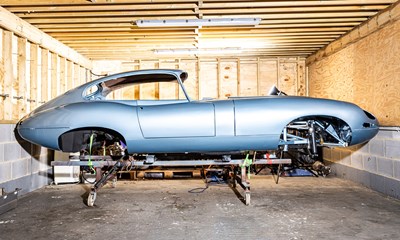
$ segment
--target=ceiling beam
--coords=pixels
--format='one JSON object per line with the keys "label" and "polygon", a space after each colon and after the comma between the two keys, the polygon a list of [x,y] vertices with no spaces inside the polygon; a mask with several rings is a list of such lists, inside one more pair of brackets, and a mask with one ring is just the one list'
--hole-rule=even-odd
{"label": "ceiling beam", "polygon": [[[240,46],[244,49],[240,56],[296,56],[304,57],[308,56],[344,35],[390,5],[397,0],[260,0],[253,1],[243,0],[100,0],[93,1],[83,0],[1,0],[1,5],[28,22],[82,54],[91,58],[132,59],[142,57],[157,59],[161,56],[154,56],[154,49],[167,49],[194,48],[208,46]],[[256,26],[171,27],[139,28],[136,24],[136,20],[151,20],[229,18],[244,18],[261,18],[260,24]]]}
{"label": "ceiling beam", "polygon": [[60,42],[54,38],[50,36],[23,20],[19,18],[4,8],[0,6],[0,27],[4,28],[12,32],[21,37],[25,38],[31,42],[37,44],[43,48],[47,49],[59,55],[77,63],[87,68],[91,69],[92,65],[90,60],[81,55],[74,50]]}
{"label": "ceiling beam", "polygon": [[[398,0],[341,0],[319,1],[306,0],[302,1],[262,1],[226,0],[211,1],[207,0],[203,0],[202,7],[207,8],[225,8],[230,7],[234,8],[243,7],[270,7],[293,6],[317,6],[346,5],[376,4],[390,4],[395,2]],[[2,0],[2,5],[7,6],[23,7],[28,6],[61,6],[78,5],[81,7],[95,7],[103,5],[122,5],[124,6],[146,4],[151,5],[170,4],[172,0],[112,0],[114,1],[106,0],[97,0],[93,2],[90,2],[86,0],[59,0],[55,1],[41,0],[35,0],[30,2],[25,0]],[[174,4],[180,3],[183,4],[198,4],[199,0],[173,0]]]}

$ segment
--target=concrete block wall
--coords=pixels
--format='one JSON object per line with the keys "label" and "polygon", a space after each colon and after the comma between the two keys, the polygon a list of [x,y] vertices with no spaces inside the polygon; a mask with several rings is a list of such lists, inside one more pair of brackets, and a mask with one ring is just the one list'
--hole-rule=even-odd
{"label": "concrete block wall", "polygon": [[396,198],[400,198],[400,131],[380,130],[376,137],[366,144],[347,148],[339,148],[331,149],[325,148],[323,151],[323,156],[324,160],[330,162],[333,171],[336,175],[359,183],[380,192]]}
{"label": "concrete block wall", "polygon": [[14,133],[15,124],[0,124],[0,188],[4,188],[8,192],[12,191],[16,188],[21,188],[21,194],[29,192],[49,184],[51,179],[50,172],[51,169],[49,164],[51,160],[52,152],[46,149],[29,143],[21,139],[17,136]]}

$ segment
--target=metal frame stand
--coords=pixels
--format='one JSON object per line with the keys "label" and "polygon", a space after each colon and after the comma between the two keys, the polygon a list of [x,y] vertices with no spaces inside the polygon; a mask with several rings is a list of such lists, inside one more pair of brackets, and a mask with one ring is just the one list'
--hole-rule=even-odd
{"label": "metal frame stand", "polygon": [[[232,182],[232,186],[235,190],[239,184],[244,191],[244,196],[242,196],[245,205],[250,205],[251,194],[250,187],[250,180],[247,173],[248,167],[242,166],[239,167],[235,166],[233,170],[233,177]],[[238,175],[239,171],[240,168],[240,175]]]}
{"label": "metal frame stand", "polygon": [[[143,161],[126,161],[122,160],[114,161],[110,156],[90,156],[91,162],[87,161],[90,158],[87,156],[79,157],[79,161],[59,161],[54,161],[50,164],[53,166],[92,166],[96,171],[96,180],[88,195],[87,201],[87,205],[91,207],[94,206],[98,190],[110,180],[113,180],[113,188],[116,184],[116,173],[125,167],[127,167],[133,170],[136,167],[150,166],[157,167],[174,167],[193,166],[191,167],[200,166],[219,166],[231,169],[233,168],[233,178],[232,184],[235,189],[237,183],[244,189],[244,203],[249,206],[250,202],[250,198],[251,194],[250,189],[250,180],[247,173],[248,169],[253,165],[268,165],[279,164],[279,166],[283,164],[291,164],[291,159],[280,159],[276,158],[260,159],[256,159],[255,154],[254,155],[251,165],[247,166],[243,163],[246,161],[240,159],[227,161],[226,159],[206,160],[179,160],[175,161],[171,160],[156,160],[150,163]],[[104,167],[111,167],[104,170]],[[240,167],[240,177],[238,175]]]}

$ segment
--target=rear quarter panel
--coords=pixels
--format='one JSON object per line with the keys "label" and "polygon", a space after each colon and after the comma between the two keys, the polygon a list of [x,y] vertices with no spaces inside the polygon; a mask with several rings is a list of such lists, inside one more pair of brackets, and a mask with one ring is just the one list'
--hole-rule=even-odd
{"label": "rear quarter panel", "polygon": [[336,101],[325,99],[315,99],[299,97],[292,97],[273,96],[269,97],[252,99],[234,99],[235,109],[235,126],[236,136],[274,134],[280,134],[285,126],[292,121],[298,118],[306,116],[331,116],[339,118],[349,124],[351,128],[357,128],[362,126],[363,119],[365,115],[359,107],[351,103]]}

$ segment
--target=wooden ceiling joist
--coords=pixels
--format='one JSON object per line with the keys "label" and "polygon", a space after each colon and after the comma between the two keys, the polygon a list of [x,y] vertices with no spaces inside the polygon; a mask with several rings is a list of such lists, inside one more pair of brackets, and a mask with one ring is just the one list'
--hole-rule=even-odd
{"label": "wooden ceiling joist", "polygon": [[[154,54],[154,49],[170,49],[198,47],[205,43],[213,47],[213,41],[219,41],[218,47],[225,41],[228,47],[232,40],[239,44],[243,43],[243,52],[237,56],[298,56],[305,57],[310,55],[342,36],[396,2],[396,0],[285,0],[259,0],[255,1],[237,0],[100,0],[93,1],[81,0],[37,0],[33,1],[15,0],[2,0],[0,5],[19,17],[87,57],[94,59],[131,59],[141,57],[158,58]],[[261,18],[260,25],[254,26],[195,27],[140,28],[134,24],[137,20],[197,19],[200,18]],[[247,49],[245,44],[257,42],[257,46],[251,49]]]}
{"label": "wooden ceiling joist", "polygon": [[[93,2],[85,0],[59,0],[55,1],[41,0],[36,0],[29,2],[22,0],[2,0],[2,5],[9,7],[12,9],[18,8],[31,7],[34,9],[48,6],[59,7],[68,6],[91,7],[108,6],[119,5],[125,8],[131,5],[152,5],[150,6],[169,4],[173,6],[173,5],[186,4],[192,4],[199,5],[200,0],[174,0],[172,4],[171,4],[171,0],[112,0],[114,1],[106,0],[97,0]],[[216,0],[212,1],[206,0],[202,0],[201,6],[205,8],[225,8],[232,7],[230,8],[251,7],[277,7],[300,6],[335,6],[358,5],[390,4],[396,2],[396,0],[341,0],[319,1],[306,0],[302,1],[251,1],[237,0],[232,1]],[[14,8],[10,7],[14,6]]]}
{"label": "wooden ceiling joist", "polygon": [[87,68],[91,69],[91,62],[86,58],[74,50],[58,41],[50,36],[14,15],[7,10],[0,6],[0,27],[8,30],[21,37],[26,39],[32,43],[37,44],[43,48],[47,49],[65,58],[73,60],[79,64]]}
{"label": "wooden ceiling joist", "polygon": [[[132,10],[127,9],[114,11],[106,8],[101,11],[97,10],[93,11],[86,11],[76,7],[74,8],[80,11],[57,11],[55,6],[47,11],[42,11],[30,10],[19,12],[15,12],[16,15],[20,17],[30,17],[28,18],[47,17],[53,18],[62,17],[87,16],[154,16],[161,15],[165,16],[172,15],[186,15],[195,14],[195,8],[191,7],[178,9],[174,8],[153,8],[153,6],[145,8],[137,8],[132,4]],[[276,8],[252,8],[247,7],[243,8],[232,8],[210,9],[201,8],[201,12],[206,15],[219,14],[223,15],[234,14],[249,14],[286,13],[301,13],[305,11],[304,7]],[[307,7],[307,11],[315,13],[320,12],[338,12],[361,11],[378,11],[385,8],[387,5],[368,5],[366,6],[333,6],[325,7],[327,6],[319,7],[311,6]]]}

